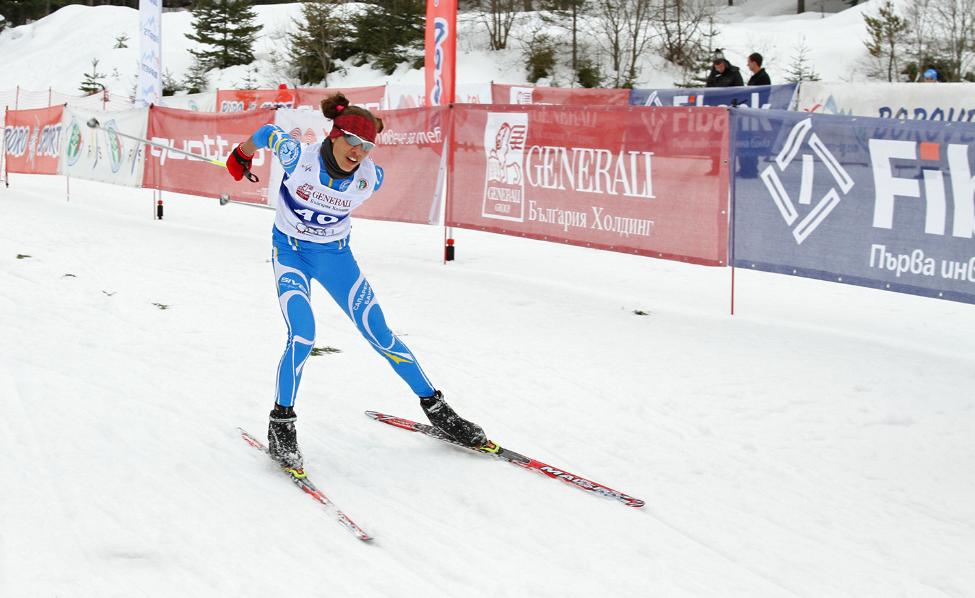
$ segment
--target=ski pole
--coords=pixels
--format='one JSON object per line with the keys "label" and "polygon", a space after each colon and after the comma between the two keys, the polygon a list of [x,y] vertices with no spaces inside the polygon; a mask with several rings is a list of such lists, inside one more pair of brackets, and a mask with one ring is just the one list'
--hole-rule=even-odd
{"label": "ski pole", "polygon": [[274,210],[275,208],[271,206],[266,205],[247,202],[243,202],[234,200],[233,201],[227,193],[223,193],[219,198],[219,204],[222,206],[229,204],[233,204],[246,206],[263,209],[267,209]]}
{"label": "ski pole", "polygon": [[[208,158],[203,156],[179,149],[157,142],[124,133],[115,129],[110,130],[120,136],[130,139],[152,146],[164,149],[170,152],[180,154],[218,166],[226,168],[226,162],[221,160]],[[97,119],[93,117],[87,121],[87,126],[108,131]],[[244,169],[244,175],[252,182],[259,182],[259,178],[247,169]]]}

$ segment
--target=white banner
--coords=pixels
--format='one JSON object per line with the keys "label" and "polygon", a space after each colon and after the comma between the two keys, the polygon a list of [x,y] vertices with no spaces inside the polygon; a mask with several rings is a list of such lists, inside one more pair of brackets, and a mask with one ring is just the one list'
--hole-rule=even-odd
{"label": "white banner", "polygon": [[[145,144],[117,134],[122,133],[142,139],[146,137],[148,122],[148,108],[107,113],[68,106],[64,111],[62,122],[62,141],[58,172],[68,176],[141,188],[143,176],[145,155]],[[97,118],[102,128],[92,128],[86,125],[91,118]]]}
{"label": "white banner", "polygon": [[852,83],[804,82],[799,86],[797,110],[807,112],[902,119],[962,122],[975,122],[975,85],[968,83]]}
{"label": "white banner", "polygon": [[[275,118],[274,123],[294,138],[305,144],[317,142],[325,138],[332,127],[332,121],[324,116],[320,111],[278,108],[275,112]],[[284,172],[278,160],[274,158],[271,163],[271,172],[268,182],[268,206],[276,207],[278,195]]]}
{"label": "white banner", "polygon": [[[421,107],[425,105],[425,88],[423,84],[388,83],[386,87],[386,93],[384,98],[383,109],[395,109]],[[457,82],[455,88],[455,103],[467,103],[484,104],[491,103],[492,94],[491,83],[461,83]]]}
{"label": "white banner", "polygon": [[176,96],[165,96],[159,99],[158,105],[170,108],[203,112],[216,112],[216,92],[202,92],[204,93],[191,94]]}
{"label": "white banner", "polygon": [[162,0],[140,0],[139,5],[140,29],[140,61],[136,94],[135,106],[141,108],[158,102],[162,95],[162,88],[161,75],[162,70],[161,35],[161,16]]}

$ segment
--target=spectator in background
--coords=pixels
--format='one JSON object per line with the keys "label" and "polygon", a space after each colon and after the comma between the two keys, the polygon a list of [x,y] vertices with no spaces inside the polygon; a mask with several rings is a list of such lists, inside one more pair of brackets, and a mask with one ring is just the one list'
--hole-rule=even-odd
{"label": "spectator in background", "polygon": [[706,87],[727,87],[744,86],[743,80],[738,67],[733,66],[724,56],[720,48],[715,50],[712,59],[712,68],[706,80]]}
{"label": "spectator in background", "polygon": [[762,66],[763,62],[763,56],[756,52],[749,55],[747,62],[747,67],[752,74],[747,84],[748,86],[771,85],[770,77]]}
{"label": "spectator in background", "polygon": [[935,83],[939,82],[939,74],[937,70],[933,68],[928,68],[923,74],[922,82],[929,83]]}

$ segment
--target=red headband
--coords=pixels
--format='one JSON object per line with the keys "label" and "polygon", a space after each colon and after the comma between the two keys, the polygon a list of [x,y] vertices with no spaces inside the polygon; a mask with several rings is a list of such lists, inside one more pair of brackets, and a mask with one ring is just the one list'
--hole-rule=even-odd
{"label": "red headband", "polygon": [[369,142],[375,142],[377,134],[377,127],[374,120],[365,116],[354,114],[347,114],[343,112],[333,120],[333,128],[329,134],[329,138],[336,138],[342,135],[342,130],[356,135]]}

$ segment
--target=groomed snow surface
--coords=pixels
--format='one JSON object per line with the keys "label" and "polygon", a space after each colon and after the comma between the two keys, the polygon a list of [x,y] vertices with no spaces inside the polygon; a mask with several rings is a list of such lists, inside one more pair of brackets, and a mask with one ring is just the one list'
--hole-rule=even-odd
{"label": "groomed snow surface", "polygon": [[357,220],[352,243],[390,321],[455,407],[504,445],[647,500],[639,511],[513,467],[371,421],[362,414],[367,408],[422,419],[417,400],[316,285],[317,344],[342,350],[309,359],[297,405],[299,436],[313,480],[377,539],[371,545],[358,542],[238,437],[237,425],[263,436],[285,334],[269,264],[271,212],[167,194],[165,221],[153,221],[151,192],[72,180],[68,202],[63,177],[13,175],[10,189],[0,188],[0,591],[3,598],[227,596],[743,596],[975,596],[975,345],[974,306],[762,273],[737,271],[736,316],[728,316],[730,271],[467,231],[457,231],[458,260],[441,264],[442,228]]}

